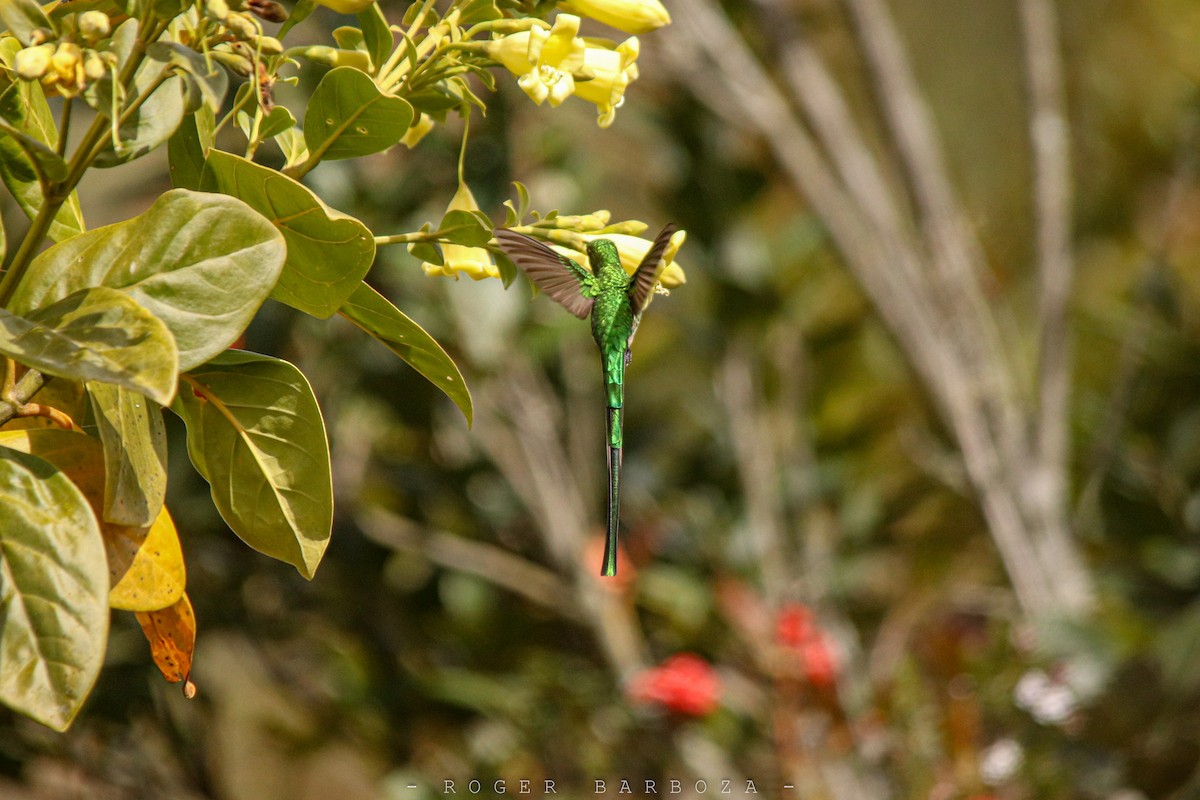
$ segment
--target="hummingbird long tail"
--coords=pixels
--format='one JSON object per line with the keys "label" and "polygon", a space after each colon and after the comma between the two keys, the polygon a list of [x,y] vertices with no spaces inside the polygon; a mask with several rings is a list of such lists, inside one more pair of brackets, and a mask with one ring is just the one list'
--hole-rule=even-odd
{"label": "hummingbird long tail", "polygon": [[617,566],[620,478],[622,455],[622,408],[609,406],[607,410],[608,460],[607,535],[601,574],[610,577],[616,575]]}

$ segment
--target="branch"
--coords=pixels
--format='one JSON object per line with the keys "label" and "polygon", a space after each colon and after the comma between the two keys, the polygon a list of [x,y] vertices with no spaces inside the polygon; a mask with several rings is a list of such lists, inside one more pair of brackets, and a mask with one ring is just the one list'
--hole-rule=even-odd
{"label": "branch", "polygon": [[0,426],[17,416],[22,406],[40,390],[47,380],[41,372],[34,370],[28,370],[16,384],[11,399],[0,399]]}
{"label": "branch", "polygon": [[411,521],[379,509],[370,509],[356,516],[355,521],[369,539],[394,550],[421,553],[438,566],[475,575],[525,598],[546,609],[572,620],[580,620],[581,614],[573,599],[571,589],[549,570],[494,546],[439,531],[425,531]]}
{"label": "branch", "polygon": [[[1038,283],[1040,290],[1039,319],[1037,451],[1043,467],[1050,473],[1065,477],[1068,445],[1068,410],[1070,383],[1071,340],[1067,322],[1067,308],[1075,268],[1071,248],[1071,212],[1072,198],[1070,156],[1061,59],[1058,47],[1058,25],[1051,0],[1021,0],[1019,7],[1025,42],[1024,52],[1029,84],[1029,134],[1032,147]],[[1065,481],[1054,487],[1057,493],[1065,496]]]}

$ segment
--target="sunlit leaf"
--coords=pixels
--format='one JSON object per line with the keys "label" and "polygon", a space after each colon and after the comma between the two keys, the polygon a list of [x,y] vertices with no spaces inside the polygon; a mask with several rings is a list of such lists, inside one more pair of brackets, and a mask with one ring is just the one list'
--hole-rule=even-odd
{"label": "sunlit leaf", "polygon": [[97,427],[103,447],[106,477],[103,516],[104,521],[137,527],[150,525],[160,514],[167,485],[167,442],[161,407],[140,394],[111,384],[90,381],[88,391]]}
{"label": "sunlit leaf", "polygon": [[319,318],[331,316],[356,289],[374,261],[375,245],[372,233],[358,220],[329,208],[314,193],[298,182],[275,171],[230,154],[214,150],[208,156],[202,183],[205,189],[230,195],[241,199],[277,226],[287,243],[287,262],[272,293],[273,298]]}
{"label": "sunlit leaf", "polygon": [[154,611],[168,607],[177,602],[183,595],[186,583],[186,572],[180,543],[173,520],[164,505],[152,525],[140,527],[104,526],[103,538],[108,564],[111,588],[108,597],[109,605],[114,608],[132,611]]}
{"label": "sunlit leaf", "polygon": [[285,253],[284,241],[272,225],[238,199],[179,189],[164,193],[145,213],[132,219],[88,232],[47,250],[35,259],[10,304],[20,314],[52,302],[82,286],[103,286],[121,290],[166,323],[178,346],[180,369],[196,367],[229,346],[243,332],[280,273]]}
{"label": "sunlit leaf", "polygon": [[210,484],[216,506],[230,528],[253,549],[295,566],[306,577],[311,578],[323,555],[331,533],[333,504],[329,448],[320,411],[307,379],[289,362],[247,352],[228,351],[185,376],[174,409],[183,418],[188,430],[187,443],[192,462]]}
{"label": "sunlit leaf", "polygon": [[371,287],[363,282],[340,311],[344,317],[373,337],[428,379],[448,396],[462,412],[470,425],[473,418],[472,399],[458,368],[437,342],[422,328]]}
{"label": "sunlit leaf", "polygon": [[174,392],[178,361],[173,337],[162,322],[124,293],[103,286],[78,291],[23,318],[0,308],[0,352],[46,373],[76,380],[97,380],[120,385],[168,404]]}
{"label": "sunlit leaf", "polygon": [[352,67],[338,67],[327,72],[311,97],[304,119],[304,135],[312,158],[335,160],[362,156],[381,151],[398,143],[407,131],[413,119],[414,113],[412,106],[402,98],[383,94],[368,75]]}
{"label": "sunlit leaf", "polygon": [[95,682],[103,660],[108,632],[108,577],[97,522],[83,494],[62,472],[43,459],[0,446],[0,600],[0,702],[56,730],[64,730],[75,716]]}

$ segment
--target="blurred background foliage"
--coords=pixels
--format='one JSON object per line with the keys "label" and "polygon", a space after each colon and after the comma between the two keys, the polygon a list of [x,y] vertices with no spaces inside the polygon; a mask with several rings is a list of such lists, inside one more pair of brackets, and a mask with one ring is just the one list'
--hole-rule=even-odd
{"label": "blurred background foliage", "polygon": [[[753,132],[699,102],[667,65],[662,48],[689,46],[680,37],[642,37],[641,74],[611,130],[597,130],[590,105],[538,108],[507,84],[473,123],[466,177],[482,207],[496,218],[515,178],[527,183],[536,206],[680,223],[690,234],[680,257],[689,283],[655,302],[640,331],[629,378],[622,576],[610,586],[594,579],[598,543],[571,565],[562,538],[581,525],[597,543],[602,531],[602,413],[594,351],[585,326],[517,284],[429,279],[402,247],[382,248],[371,280],[453,352],[480,409],[473,430],[433,387],[338,320],[325,325],[269,302],[248,334],[246,347],[292,359],[313,382],[331,431],[338,509],[332,546],[314,582],[246,549],[223,525],[173,431],[170,500],[183,540],[199,627],[193,703],[160,680],[132,618],[117,617],[101,684],[69,734],[56,735],[6,711],[0,719],[0,798],[220,798],[229,800],[423,798],[479,778],[486,794],[553,779],[561,796],[591,796],[595,779],[683,783],[683,797],[728,778],[736,795],[752,780],[761,795],[845,798],[1200,798],[1200,192],[1195,169],[1200,147],[1200,5],[1182,0],[1079,0],[1059,5],[1072,132],[1077,277],[1070,317],[1077,339],[1071,417],[1074,526],[1099,590],[1095,612],[1080,622],[1031,625],[1020,613],[950,438],[903,354],[841,263],[824,230]],[[1012,346],[1021,348],[1019,309],[1037,304],[1020,30],[1012,3],[996,0],[893,0],[950,164],[994,271],[990,299],[1011,309]],[[385,234],[438,218],[455,188],[458,133],[451,125],[411,152],[401,147],[371,159],[322,164],[307,180],[329,202]],[[91,226],[130,216],[167,188],[161,159],[91,176],[81,192]],[[832,0],[795,0],[782,6],[805,24],[857,103],[871,104],[845,18]],[[725,8],[754,48],[769,38],[754,3]],[[677,685],[679,653],[702,658]],[[395,20],[405,3],[383,5]]]}

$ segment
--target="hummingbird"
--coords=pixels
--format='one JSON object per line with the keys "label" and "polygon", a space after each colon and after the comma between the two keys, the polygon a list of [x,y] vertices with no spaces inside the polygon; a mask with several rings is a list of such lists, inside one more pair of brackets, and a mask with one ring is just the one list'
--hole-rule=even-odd
{"label": "hummingbird", "polygon": [[590,271],[536,239],[507,229],[496,230],[495,235],[501,249],[541,291],[581,319],[590,317],[593,337],[600,351],[606,399],[607,461],[608,483],[607,506],[607,533],[601,576],[616,576],[625,370],[631,360],[631,346],[648,299],[656,284],[663,255],[677,226],[669,223],[661,231],[632,275],[625,273],[614,241],[598,238],[586,243]]}

